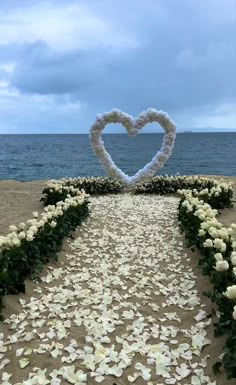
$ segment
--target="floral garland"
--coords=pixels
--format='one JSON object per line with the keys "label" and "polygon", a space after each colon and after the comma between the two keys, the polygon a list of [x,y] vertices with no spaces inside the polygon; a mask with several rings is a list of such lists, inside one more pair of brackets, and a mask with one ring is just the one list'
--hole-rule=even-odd
{"label": "floral garland", "polygon": [[[90,130],[90,138],[91,144],[95,153],[107,174],[116,179],[126,186],[132,186],[153,176],[164,164],[171,154],[173,149],[176,135],[176,128],[174,123],[165,112],[149,109],[143,112],[135,119],[129,115],[117,109],[113,109],[112,111],[97,115],[97,117]],[[129,176],[126,174],[116,166],[111,157],[104,147],[104,143],[101,138],[101,134],[106,125],[112,123],[121,123],[126,130],[129,136],[135,136],[147,123],[151,123],[153,122],[158,122],[164,130],[165,134],[161,148],[149,163],[148,163],[133,176]]]}

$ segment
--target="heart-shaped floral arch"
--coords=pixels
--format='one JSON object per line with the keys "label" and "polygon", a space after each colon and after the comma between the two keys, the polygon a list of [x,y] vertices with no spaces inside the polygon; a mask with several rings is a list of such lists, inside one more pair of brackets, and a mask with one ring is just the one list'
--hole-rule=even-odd
{"label": "heart-shaped floral arch", "polygon": [[[103,167],[108,175],[118,180],[127,187],[135,185],[139,182],[143,181],[154,175],[164,164],[171,154],[174,145],[176,134],[176,128],[174,123],[165,112],[153,109],[149,109],[139,114],[137,118],[135,119],[131,116],[117,109],[113,109],[112,111],[102,114],[98,114],[95,121],[91,127],[90,132],[90,140],[94,151]],[[126,174],[115,165],[110,155],[106,150],[104,146],[104,142],[102,141],[101,134],[107,124],[116,123],[122,124],[125,128],[129,136],[135,136],[147,123],[151,123],[155,122],[159,123],[164,130],[164,137],[161,148],[149,163],[148,163],[133,176],[129,176]]]}

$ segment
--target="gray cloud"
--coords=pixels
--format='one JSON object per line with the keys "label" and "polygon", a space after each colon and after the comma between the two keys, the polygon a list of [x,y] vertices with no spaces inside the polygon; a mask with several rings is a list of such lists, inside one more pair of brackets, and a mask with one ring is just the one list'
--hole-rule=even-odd
{"label": "gray cloud", "polygon": [[[0,46],[0,60],[15,60],[16,66],[10,77],[10,87],[24,94],[53,95],[58,102],[63,95],[73,102],[79,101],[87,105],[93,117],[95,111],[102,111],[116,107],[121,108],[134,115],[149,106],[160,108],[178,116],[183,111],[201,111],[207,105],[210,109],[222,104],[232,104],[236,102],[236,58],[234,42],[235,30],[234,2],[230,0],[209,0],[202,2],[193,0],[169,1],[153,1],[149,0],[137,2],[132,1],[128,3],[122,0],[115,5],[107,1],[90,1],[86,3],[96,14],[114,23],[117,28],[117,34],[113,32],[114,44],[102,42],[94,46],[80,47],[69,50],[55,50],[48,42],[41,40]],[[115,43],[121,30],[134,35],[138,43],[130,47],[117,47]]]}

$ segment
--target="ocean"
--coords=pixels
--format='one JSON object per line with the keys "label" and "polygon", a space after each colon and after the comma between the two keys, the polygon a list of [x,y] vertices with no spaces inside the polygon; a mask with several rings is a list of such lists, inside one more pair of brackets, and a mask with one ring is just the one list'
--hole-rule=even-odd
{"label": "ocean", "polygon": [[[21,181],[27,181],[45,179],[58,179],[64,177],[93,176],[102,176],[106,175],[91,148],[88,135],[69,135],[57,134],[55,135],[0,135],[0,179],[13,179]],[[157,174],[179,175],[191,175],[195,174],[208,175],[219,175],[236,176],[236,133],[177,133],[175,147],[171,156],[164,166]],[[150,161],[160,147],[163,137],[161,133],[153,134],[139,134],[132,139],[125,134],[104,134],[103,139],[107,148],[116,164],[127,174],[132,175]]]}

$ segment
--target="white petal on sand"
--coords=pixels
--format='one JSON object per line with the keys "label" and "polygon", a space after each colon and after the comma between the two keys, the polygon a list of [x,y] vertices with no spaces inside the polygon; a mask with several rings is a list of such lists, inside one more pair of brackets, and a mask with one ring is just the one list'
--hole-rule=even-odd
{"label": "white petal on sand", "polygon": [[[129,383],[142,382],[148,385],[163,384],[167,385],[186,384],[199,385],[199,380],[210,383],[207,357],[209,340],[206,329],[211,328],[211,320],[207,318],[197,288],[197,278],[191,267],[191,262],[184,247],[176,219],[178,199],[173,197],[121,195],[91,197],[91,215],[76,232],[74,240],[68,239],[66,253],[55,266],[47,266],[41,283],[36,284],[32,295],[19,301],[19,313],[10,315],[5,321],[6,333],[0,333],[0,348],[1,370],[10,363],[9,356],[14,360],[19,357],[19,364],[29,361],[25,370],[18,368],[17,377],[14,372],[9,382],[30,385],[50,385],[98,383]],[[43,370],[50,364],[50,370]]]}

